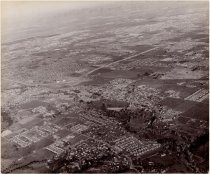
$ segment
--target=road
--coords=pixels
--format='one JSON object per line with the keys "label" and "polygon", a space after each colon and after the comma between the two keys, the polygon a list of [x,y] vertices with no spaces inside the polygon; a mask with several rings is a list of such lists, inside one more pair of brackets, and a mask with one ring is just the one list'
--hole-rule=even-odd
{"label": "road", "polygon": [[134,58],[138,56],[146,53],[154,50],[157,49],[156,47],[154,48],[152,48],[148,50],[142,52],[135,55],[130,56],[120,60],[115,61],[105,65],[103,65],[93,70],[92,70],[85,74],[85,76],[87,76],[94,72],[103,68],[108,67],[114,64],[127,60]]}
{"label": "road", "polygon": [[[127,57],[123,58],[125,59],[118,60],[105,65],[103,65],[95,69],[94,69],[83,75],[82,76],[86,77],[92,73],[103,68],[108,67],[117,63],[122,62],[126,60],[128,60],[144,54],[154,50],[158,48],[156,47],[154,48],[152,48],[148,50],[142,52],[135,55],[134,55]],[[8,81],[9,81],[20,84],[25,86],[38,87],[38,86],[41,87],[39,86],[46,87],[51,87],[57,85],[55,86],[59,85],[57,83],[47,84],[37,84],[39,83],[33,84],[28,84],[23,82],[17,81],[10,79],[6,78],[2,78],[2,82],[3,80]],[[70,84],[67,82],[63,83],[61,84]]]}

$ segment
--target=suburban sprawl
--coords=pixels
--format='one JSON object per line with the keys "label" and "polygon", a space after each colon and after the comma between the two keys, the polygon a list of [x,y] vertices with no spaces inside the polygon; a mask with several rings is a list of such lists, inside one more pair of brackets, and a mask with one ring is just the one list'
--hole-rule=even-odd
{"label": "suburban sprawl", "polygon": [[17,31],[18,40],[2,43],[2,52],[1,69],[2,73],[1,140],[1,173],[140,173],[207,173],[209,168],[209,45],[208,2],[112,2],[99,4],[97,6],[61,12],[56,16],[49,16],[45,19],[40,19],[40,26],[23,29],[25,39],[20,37],[22,33]]}

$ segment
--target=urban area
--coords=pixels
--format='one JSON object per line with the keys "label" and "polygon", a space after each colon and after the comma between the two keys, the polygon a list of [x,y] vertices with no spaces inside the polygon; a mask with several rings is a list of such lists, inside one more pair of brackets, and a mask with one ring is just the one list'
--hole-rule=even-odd
{"label": "urban area", "polygon": [[89,3],[74,9],[70,9],[51,15],[43,15],[37,20],[31,18],[27,27],[11,25],[12,29],[4,32],[11,32],[15,30],[14,38],[7,37],[2,44],[1,76],[2,80],[1,90],[1,173],[8,173],[207,173],[209,169],[209,44],[208,1],[194,2],[154,2],[113,2]]}

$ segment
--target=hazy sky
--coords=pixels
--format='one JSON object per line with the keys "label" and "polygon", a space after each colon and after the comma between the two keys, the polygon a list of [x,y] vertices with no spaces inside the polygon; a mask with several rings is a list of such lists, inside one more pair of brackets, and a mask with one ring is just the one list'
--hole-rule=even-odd
{"label": "hazy sky", "polygon": [[[90,2],[84,1],[51,1],[47,2],[47,1],[20,1],[5,1],[0,3],[2,3],[2,19],[4,23],[5,19],[8,23],[13,22],[11,23],[15,22],[16,23],[24,20],[28,20],[41,17],[42,16],[49,15],[52,13],[54,13],[72,9],[82,8],[84,7],[93,6],[97,4],[96,1],[88,1]],[[104,0],[103,3],[105,3]],[[156,0],[151,0],[154,1]],[[180,0],[175,0],[178,1]],[[110,1],[105,1],[108,2]]]}
{"label": "hazy sky", "polygon": [[67,2],[63,1],[57,2],[59,1],[52,2],[54,1],[45,2],[39,1],[25,2],[27,1],[17,2],[12,1],[8,2],[4,1],[5,2],[1,2],[2,28],[2,36],[9,38],[19,34],[19,31],[25,32],[21,29],[24,29],[28,27],[35,27],[38,25],[42,25],[41,21],[45,21],[43,20],[49,17],[47,16],[52,16],[62,12],[69,11],[75,9],[80,9],[86,7],[93,6],[97,3],[91,2]]}
{"label": "hazy sky", "polygon": [[34,1],[32,2],[14,2],[9,1],[11,2],[2,2],[2,20],[6,20],[8,23],[13,22],[18,23],[16,22],[20,22],[24,20],[28,20],[41,17],[48,15],[50,15],[53,13],[58,13],[67,10],[76,9],[85,7],[90,6],[92,6],[96,3],[92,2],[52,2],[54,1],[48,2]]}
{"label": "hazy sky", "polygon": [[[21,29],[23,29],[28,27],[32,28],[36,28],[38,25],[43,26],[47,20],[45,20],[49,15],[53,21],[53,16],[56,16],[56,14],[67,11],[70,11],[75,9],[79,9],[87,7],[96,7],[100,5],[110,4],[110,1],[103,1],[99,2],[100,0],[97,1],[47,1],[13,1],[5,1],[1,2],[2,28],[2,35],[9,37],[24,33],[25,31]],[[174,1],[178,1],[180,0],[176,0]],[[18,32],[21,31],[22,33]],[[156,0],[151,0],[154,1]]]}

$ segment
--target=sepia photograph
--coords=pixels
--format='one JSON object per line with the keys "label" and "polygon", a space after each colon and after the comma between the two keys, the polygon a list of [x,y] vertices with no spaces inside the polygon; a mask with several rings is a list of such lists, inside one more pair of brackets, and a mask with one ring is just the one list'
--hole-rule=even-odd
{"label": "sepia photograph", "polygon": [[209,173],[209,0],[195,0],[189,1],[174,0],[162,1],[155,0],[133,1],[24,1],[6,1],[1,1],[1,173],[5,174],[10,173],[36,174],[47,173]]}

